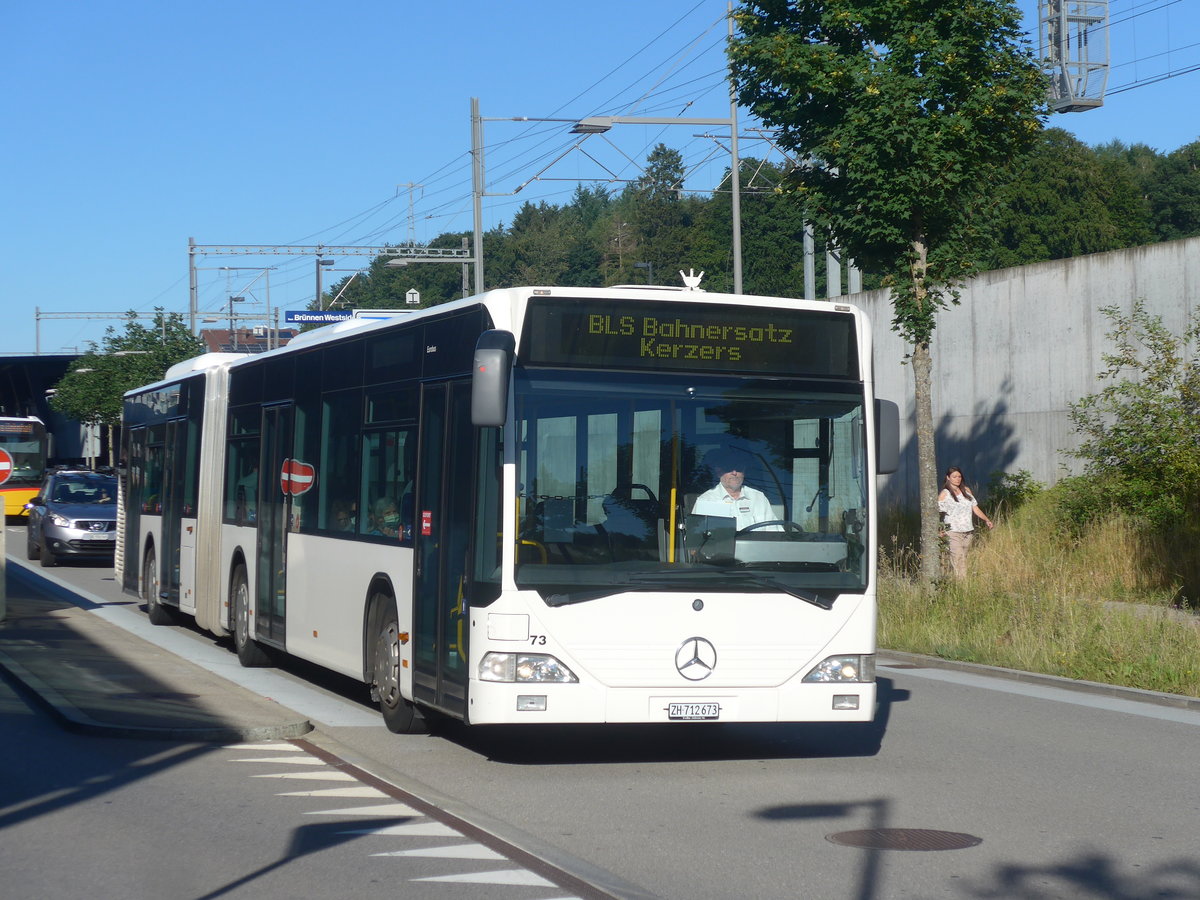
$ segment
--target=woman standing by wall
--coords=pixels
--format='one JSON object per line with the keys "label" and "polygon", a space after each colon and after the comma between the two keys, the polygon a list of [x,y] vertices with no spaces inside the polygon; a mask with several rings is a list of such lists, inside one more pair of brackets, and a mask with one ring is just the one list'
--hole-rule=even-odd
{"label": "woman standing by wall", "polygon": [[964,481],[961,469],[955,465],[947,469],[942,489],[938,498],[939,511],[943,514],[947,527],[950,559],[953,572],[957,579],[965,578],[967,571],[967,554],[974,535],[973,515],[983,520],[989,529],[993,527],[993,522],[980,508],[968,486]]}

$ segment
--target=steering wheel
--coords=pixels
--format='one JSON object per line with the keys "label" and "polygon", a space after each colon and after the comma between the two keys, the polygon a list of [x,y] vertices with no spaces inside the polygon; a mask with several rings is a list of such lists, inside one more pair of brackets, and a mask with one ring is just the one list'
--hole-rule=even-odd
{"label": "steering wheel", "polygon": [[741,534],[771,526],[783,526],[783,530],[788,533],[802,534],[805,533],[803,528],[794,522],[788,520],[776,519],[754,523],[738,530],[737,534]]}

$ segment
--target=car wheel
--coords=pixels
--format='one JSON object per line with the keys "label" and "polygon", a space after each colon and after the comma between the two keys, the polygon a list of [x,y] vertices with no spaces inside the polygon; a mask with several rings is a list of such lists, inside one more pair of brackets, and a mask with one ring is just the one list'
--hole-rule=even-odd
{"label": "car wheel", "polygon": [[427,722],[413,703],[403,698],[399,687],[400,649],[397,617],[393,598],[377,595],[376,603],[385,605],[385,613],[381,616],[380,626],[375,639],[373,669],[373,692],[377,694],[383,719],[390,732],[401,734],[422,734],[427,732]]}
{"label": "car wheel", "polygon": [[26,552],[28,560],[37,560],[39,557],[39,550],[32,537],[32,529],[30,528],[27,532],[27,541]]}
{"label": "car wheel", "polygon": [[239,661],[245,667],[263,667],[271,665],[272,660],[267,650],[250,636],[249,615],[249,606],[250,602],[247,576],[244,566],[239,566],[234,574],[230,595],[230,600],[233,622],[233,636],[235,648]]}
{"label": "car wheel", "polygon": [[45,568],[50,568],[55,566],[57,561],[55,556],[43,539],[43,543],[39,549],[39,561],[41,566]]}

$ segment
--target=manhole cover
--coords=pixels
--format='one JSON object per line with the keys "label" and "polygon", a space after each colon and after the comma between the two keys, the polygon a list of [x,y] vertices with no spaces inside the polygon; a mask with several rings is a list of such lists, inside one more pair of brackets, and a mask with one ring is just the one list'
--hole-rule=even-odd
{"label": "manhole cover", "polygon": [[836,844],[866,849],[921,851],[933,851],[965,849],[982,843],[982,838],[962,833],[926,829],[898,828],[894,829],[869,829],[836,833],[825,836],[827,840]]}

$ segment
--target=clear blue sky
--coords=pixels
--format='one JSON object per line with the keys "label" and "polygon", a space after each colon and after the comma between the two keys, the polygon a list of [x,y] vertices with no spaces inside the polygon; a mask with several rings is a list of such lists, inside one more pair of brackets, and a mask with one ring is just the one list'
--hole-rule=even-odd
{"label": "clear blue sky", "polygon": [[[5,204],[0,226],[0,293],[8,319],[0,337],[0,354],[34,352],[36,308],[43,313],[188,310],[187,244],[367,245],[417,243],[471,227],[470,97],[478,97],[484,117],[578,118],[590,114],[728,117],[728,92],[722,80],[725,0],[609,0],[605,4],[466,0],[452,5],[352,0],[335,8],[308,0],[218,0],[199,6],[148,0],[68,0],[64,3],[9,3],[5,14],[0,158]],[[1052,118],[1090,145],[1115,139],[1168,151],[1200,138],[1199,71],[1145,83],[1200,64],[1200,0],[1112,0],[1110,96],[1103,109]],[[489,192],[518,194],[485,200],[486,224],[507,221],[524,200],[565,202],[580,178],[632,177],[649,149],[661,141],[684,152],[695,190],[715,188],[729,157],[702,127],[625,125],[576,149],[563,123],[488,121],[484,127]],[[231,294],[248,296],[244,313],[265,312],[267,280],[273,308],[300,309],[314,296],[314,259],[212,256],[200,259],[200,310],[220,314]],[[42,318],[39,338],[42,353],[69,352],[99,338],[111,320]],[[327,284],[366,260],[338,257]],[[743,155],[767,155],[763,142],[746,141]],[[217,266],[260,267],[222,273]],[[1030,17],[1036,0],[1019,0]]]}

